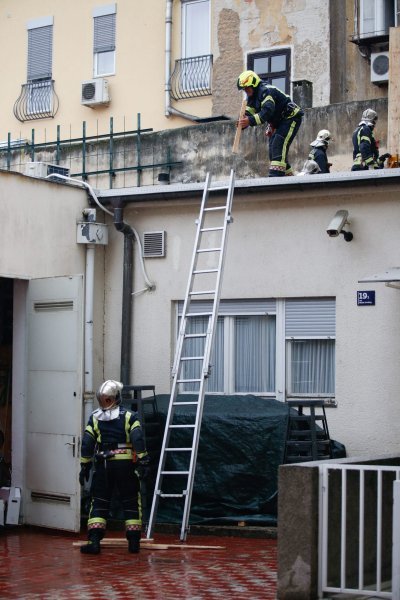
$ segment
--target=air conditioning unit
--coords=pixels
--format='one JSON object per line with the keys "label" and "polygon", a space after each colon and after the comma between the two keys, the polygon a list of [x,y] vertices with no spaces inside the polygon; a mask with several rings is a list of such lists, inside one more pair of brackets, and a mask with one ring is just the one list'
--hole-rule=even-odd
{"label": "air conditioning unit", "polygon": [[371,53],[371,82],[378,85],[389,81],[389,52],[378,52],[376,53]]}
{"label": "air conditioning unit", "polygon": [[97,78],[99,79],[95,79],[82,82],[81,97],[81,104],[86,106],[93,107],[99,105],[109,104],[110,100],[108,85],[108,80],[101,78]]}
{"label": "air conditioning unit", "polygon": [[67,168],[57,165],[44,162],[27,162],[25,166],[24,174],[31,177],[41,178],[45,178],[49,175],[54,174],[59,174],[68,177],[70,172],[69,168]]}

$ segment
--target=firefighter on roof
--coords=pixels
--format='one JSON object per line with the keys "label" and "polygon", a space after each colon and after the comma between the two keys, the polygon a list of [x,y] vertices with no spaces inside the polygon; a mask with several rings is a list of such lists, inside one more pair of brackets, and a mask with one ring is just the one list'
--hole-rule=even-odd
{"label": "firefighter on roof", "polygon": [[140,490],[140,479],[147,477],[149,466],[149,458],[146,450],[140,422],[136,413],[128,411],[120,405],[123,384],[114,380],[107,380],[100,387],[97,393],[99,408],[91,414],[82,439],[80,482],[82,486],[89,479],[90,471],[94,460],[95,472],[93,478],[91,502],[88,521],[88,543],[80,548],[83,554],[98,554],[100,550],[100,542],[105,533],[111,500],[114,491],[118,492],[124,514],[126,535],[129,552],[139,553],[142,522]]}
{"label": "firefighter on roof", "polygon": [[310,145],[312,148],[309,154],[308,159],[316,162],[320,170],[318,171],[321,173],[329,173],[330,169],[331,163],[328,162],[327,152],[327,148],[329,143],[332,139],[330,131],[326,129],[323,129],[318,132],[317,137]]}
{"label": "firefighter on roof", "polygon": [[371,169],[383,169],[386,158],[390,158],[391,155],[387,153],[379,156],[379,148],[374,136],[374,130],[378,117],[377,113],[372,109],[368,108],[362,114],[362,119],[353,133],[352,139],[353,145],[353,162],[352,171],[359,171]]}
{"label": "firefighter on roof", "polygon": [[288,152],[302,122],[303,110],[293,102],[289,96],[276,87],[262,81],[256,72],[247,70],[238,77],[237,84],[238,90],[244,90],[247,96],[247,104],[245,115],[237,123],[243,128],[265,124],[270,125],[269,145],[269,156],[270,160],[269,177],[276,177],[294,174],[288,159]]}

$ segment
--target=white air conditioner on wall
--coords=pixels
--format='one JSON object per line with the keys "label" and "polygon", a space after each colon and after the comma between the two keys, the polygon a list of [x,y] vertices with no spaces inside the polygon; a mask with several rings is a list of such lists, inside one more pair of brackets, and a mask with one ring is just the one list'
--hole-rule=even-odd
{"label": "white air conditioner on wall", "polygon": [[375,53],[371,53],[371,82],[378,85],[382,83],[388,82],[389,78],[389,52],[379,52]]}
{"label": "white air conditioner on wall", "polygon": [[55,174],[62,175],[68,177],[70,172],[69,168],[63,167],[59,165],[52,164],[44,162],[27,162],[24,166],[24,174],[27,176],[39,178],[45,178],[50,175]]}
{"label": "white air conditioner on wall", "polygon": [[81,104],[87,106],[92,107],[98,105],[108,104],[110,101],[110,97],[108,87],[108,80],[101,78],[97,78],[99,79],[95,79],[82,82],[81,97]]}

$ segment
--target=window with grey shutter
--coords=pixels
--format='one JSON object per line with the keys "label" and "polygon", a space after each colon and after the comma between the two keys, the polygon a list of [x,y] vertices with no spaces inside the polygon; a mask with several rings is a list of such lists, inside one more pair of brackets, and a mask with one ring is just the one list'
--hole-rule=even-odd
{"label": "window with grey shutter", "polygon": [[95,77],[107,74],[114,74],[115,70],[115,57],[116,21],[116,4],[110,4],[97,7],[93,10],[94,28],[94,43],[93,47],[94,57],[94,75]]}
{"label": "window with grey shutter", "polygon": [[52,58],[53,36],[53,25],[45,26],[28,29],[28,58],[27,81],[30,82],[52,78]]}
{"label": "window with grey shutter", "polygon": [[94,18],[94,52],[106,52],[115,50],[115,31],[116,15],[114,14],[105,15]]}

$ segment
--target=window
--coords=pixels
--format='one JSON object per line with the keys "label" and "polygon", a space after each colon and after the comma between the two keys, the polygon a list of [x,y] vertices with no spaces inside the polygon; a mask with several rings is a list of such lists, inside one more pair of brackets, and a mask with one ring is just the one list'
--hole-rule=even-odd
{"label": "window", "polygon": [[[335,300],[330,298],[309,299],[221,301],[212,358],[212,367],[206,388],[208,392],[232,394],[237,393],[278,397],[277,389],[286,389],[286,396],[333,397],[335,392]],[[203,337],[194,337],[186,340],[182,357],[203,356]],[[182,379],[200,378],[202,362],[192,361],[183,364]],[[207,317],[197,317],[190,320],[192,335],[206,332]],[[198,384],[192,382],[183,385],[181,392],[198,392]],[[196,303],[199,311],[210,310],[211,304],[204,301]],[[183,303],[178,304],[178,318],[182,311]]]}
{"label": "window", "polygon": [[30,114],[51,112],[52,108],[52,57],[53,35],[53,17],[46,17],[29,22],[27,27],[28,31],[28,54],[27,77],[27,113]]}
{"label": "window", "polygon": [[181,76],[181,82],[183,90],[209,89],[211,76],[210,64],[210,0],[182,0],[182,47]]}
{"label": "window", "polygon": [[188,58],[210,54],[210,0],[188,0],[182,2],[182,58]]}
{"label": "window", "polygon": [[284,92],[288,94],[290,93],[290,71],[291,67],[290,60],[290,49],[284,50],[277,50],[265,52],[260,52],[248,55],[247,64],[248,69],[254,71],[260,76],[262,80],[267,82],[272,85],[276,86]]}
{"label": "window", "polygon": [[115,48],[116,26],[116,4],[112,4],[99,7],[93,10],[94,26],[94,77],[98,76],[111,75],[115,73]]}
{"label": "window", "polygon": [[380,36],[389,36],[389,27],[394,26],[395,22],[395,4],[394,0],[359,0],[360,20],[359,24],[360,30],[360,37],[364,38],[368,38]]}
{"label": "window", "polygon": [[288,396],[334,395],[335,373],[335,301],[330,299],[286,299],[285,308],[286,369],[286,387]]}

